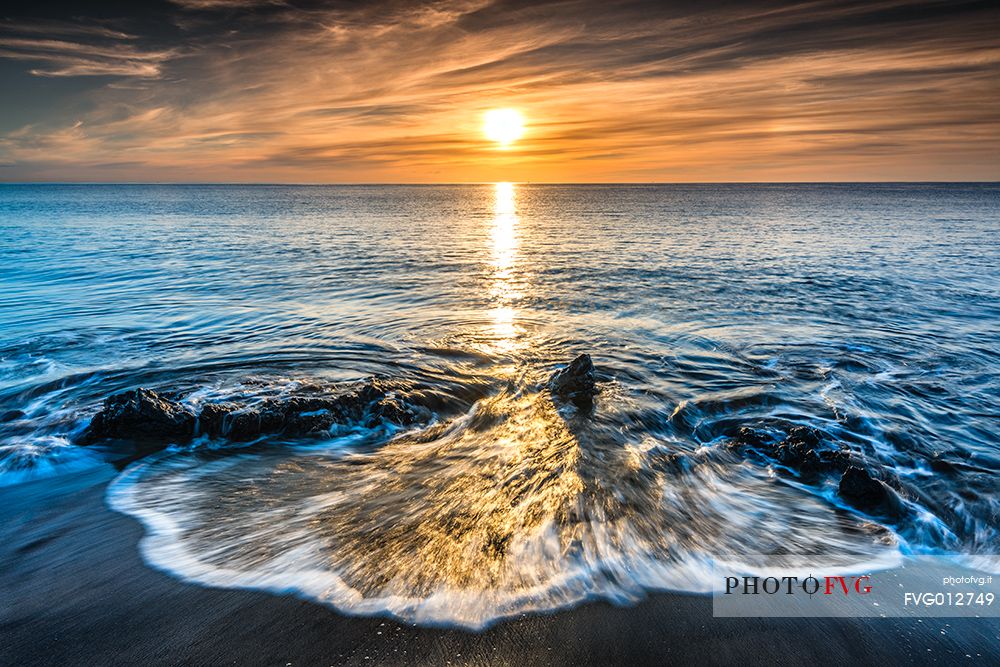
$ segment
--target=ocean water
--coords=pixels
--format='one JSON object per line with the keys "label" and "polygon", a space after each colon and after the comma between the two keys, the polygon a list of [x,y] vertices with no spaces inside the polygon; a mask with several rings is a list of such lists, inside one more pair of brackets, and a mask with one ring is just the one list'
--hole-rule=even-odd
{"label": "ocean water", "polygon": [[[1000,547],[1000,190],[996,184],[886,185],[489,185],[459,186],[0,186],[0,484],[51,483],[82,467],[117,465],[123,470],[108,489],[108,505],[144,522],[143,554],[149,565],[201,584],[295,592],[350,613],[389,613],[416,622],[481,627],[498,618],[600,598],[627,604],[654,590],[705,591],[712,560],[720,555],[774,553],[851,554],[863,563],[888,564],[922,553],[996,554]],[[202,439],[124,462],[110,447],[79,445],[79,436],[106,396],[142,385],[193,405],[289,394],[305,384],[349,382],[372,376],[399,379],[434,391],[439,407],[430,426],[406,429],[345,424],[317,438],[270,437],[251,444]],[[809,476],[757,450],[732,446],[744,426],[777,443],[798,425],[814,428],[822,448],[841,448],[896,491],[902,507],[894,516],[868,515],[838,495],[839,471]],[[554,404],[544,386],[552,372],[584,351],[593,356],[600,387],[592,415]]]}

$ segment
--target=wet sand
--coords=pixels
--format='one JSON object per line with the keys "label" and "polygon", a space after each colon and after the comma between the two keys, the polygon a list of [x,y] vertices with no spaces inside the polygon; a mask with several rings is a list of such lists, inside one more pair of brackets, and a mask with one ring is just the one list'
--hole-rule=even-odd
{"label": "wet sand", "polygon": [[597,601],[574,609],[502,621],[478,634],[456,629],[416,627],[387,618],[351,617],[299,598],[251,591],[209,589],[183,583],[144,565],[136,546],[144,531],[138,522],[105,508],[105,486],[115,473],[109,468],[0,489],[0,665],[230,664],[309,665],[360,664],[486,664],[497,665],[668,664],[1000,664],[1000,619],[713,619],[710,598],[666,593],[653,595],[635,606],[621,608]]}

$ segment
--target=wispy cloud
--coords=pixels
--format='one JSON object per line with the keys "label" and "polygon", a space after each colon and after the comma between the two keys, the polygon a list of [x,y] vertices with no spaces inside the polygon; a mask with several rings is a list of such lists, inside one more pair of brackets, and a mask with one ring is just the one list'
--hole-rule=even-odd
{"label": "wispy cloud", "polygon": [[196,9],[227,8],[237,7],[242,8],[268,4],[281,5],[285,5],[290,4],[282,0],[168,0],[173,4],[186,8]]}
{"label": "wispy cloud", "polygon": [[[72,117],[47,116],[0,139],[0,178],[71,178],[79,174],[108,179],[259,181],[652,180],[767,180],[999,178],[1000,115],[994,102],[1000,87],[1000,13],[984,2],[865,2],[753,3],[555,2],[348,3],[332,9],[315,3],[185,0],[162,22],[180,27],[177,36],[118,34],[21,33],[0,38],[0,57],[14,58],[41,75],[66,76],[103,73],[149,80],[140,86],[104,85],[89,91],[89,111]],[[530,120],[526,137],[509,151],[498,150],[481,136],[480,113],[494,106],[518,106]]]}
{"label": "wispy cloud", "polygon": [[173,50],[146,49],[135,35],[100,25],[85,25],[48,21],[0,25],[0,57],[29,63],[30,73],[39,76],[59,77],[74,76],[132,76],[150,78],[161,75],[163,64],[177,53]]}

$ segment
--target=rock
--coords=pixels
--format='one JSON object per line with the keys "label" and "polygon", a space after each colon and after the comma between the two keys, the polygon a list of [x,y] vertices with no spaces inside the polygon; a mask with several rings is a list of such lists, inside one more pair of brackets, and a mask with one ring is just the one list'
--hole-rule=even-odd
{"label": "rock", "polygon": [[798,446],[815,447],[821,444],[821,435],[816,429],[808,426],[794,426],[789,431],[786,437],[785,441],[789,443],[793,443]]}
{"label": "rock", "polygon": [[839,484],[839,493],[842,498],[854,507],[866,513],[886,517],[898,517],[902,511],[902,504],[894,491],[883,482],[874,478],[864,469],[854,466],[850,466],[844,471]]}
{"label": "rock", "polygon": [[337,415],[326,409],[319,409],[298,413],[286,413],[284,417],[285,421],[282,430],[285,435],[298,436],[318,435],[329,432],[334,425],[340,423],[345,423],[351,420],[339,419]]}
{"label": "rock", "polygon": [[23,411],[19,410],[10,410],[0,415],[0,423],[5,423],[13,421],[24,418],[26,415]]}
{"label": "rock", "polygon": [[571,402],[579,408],[585,410],[590,410],[593,406],[593,398],[598,392],[596,385],[594,368],[591,358],[588,354],[582,354],[577,357],[564,368],[554,373],[548,384],[551,394],[561,400]]}
{"label": "rock", "polygon": [[730,432],[722,443],[725,449],[742,457],[763,458],[773,458],[773,439],[764,431],[742,425],[735,433]]}
{"label": "rock", "polygon": [[229,413],[223,421],[224,429],[219,435],[237,441],[253,440],[262,435],[281,432],[286,424],[284,412],[276,405],[270,401],[266,401],[257,406],[241,407],[235,411]]}
{"label": "rock", "polygon": [[824,442],[821,432],[809,426],[795,426],[790,429],[782,440],[776,441],[763,431],[743,426],[726,443],[727,448],[743,453],[749,452],[766,460],[775,462],[809,480],[823,474],[843,472],[853,462],[850,450]]}
{"label": "rock", "polygon": [[368,425],[372,426],[382,422],[389,422],[399,426],[407,426],[417,423],[429,421],[431,417],[430,412],[421,406],[413,406],[393,396],[388,396],[374,403],[370,411]]}
{"label": "rock", "polygon": [[933,456],[928,462],[930,467],[933,471],[948,474],[955,474],[958,470],[955,464],[950,461],[945,459],[942,455],[938,453]]}
{"label": "rock", "polygon": [[247,403],[230,402],[205,404],[196,416],[192,411],[149,390],[139,389],[115,395],[106,400],[103,409],[95,416],[83,437],[84,445],[103,439],[144,441],[146,450],[152,442],[164,446],[172,442],[182,442],[199,435],[247,442],[271,433],[297,437],[327,433],[334,425],[354,423],[372,427],[385,423],[407,426],[429,422],[432,417],[431,411],[396,394],[398,386],[374,379],[350,387],[307,385],[301,388],[302,394]]}
{"label": "rock", "polygon": [[785,439],[774,447],[774,457],[778,462],[807,476],[833,472],[844,471],[851,463],[851,456],[848,450],[828,446],[824,447],[819,431],[808,426],[797,426],[790,429]]}
{"label": "rock", "polygon": [[738,430],[732,441],[736,445],[746,445],[760,447],[769,441],[767,434],[749,427],[744,426]]}
{"label": "rock", "polygon": [[[218,413],[223,413],[218,431],[206,431],[210,435],[238,441],[253,440],[263,435],[279,433],[294,437],[319,434],[329,431],[335,424],[361,421],[366,406],[361,403],[358,392],[351,392],[338,396],[294,396],[282,399],[268,399],[259,403],[245,406],[227,404],[223,407],[211,407],[211,419],[218,422]],[[205,406],[203,413],[210,408]]]}
{"label": "rock", "polygon": [[85,441],[92,442],[101,439],[126,439],[138,441],[177,441],[189,439],[194,434],[195,415],[186,407],[162,397],[152,390],[139,388],[114,395],[105,400],[102,410],[94,417],[83,436]]}
{"label": "rock", "polygon": [[227,421],[230,414],[239,409],[239,406],[233,403],[210,403],[203,406],[198,416],[196,435],[206,435],[213,438],[223,436],[228,429]]}

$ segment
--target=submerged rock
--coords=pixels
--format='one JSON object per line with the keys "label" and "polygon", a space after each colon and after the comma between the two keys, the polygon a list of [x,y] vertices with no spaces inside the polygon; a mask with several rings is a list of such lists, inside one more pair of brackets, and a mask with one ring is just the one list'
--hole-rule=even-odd
{"label": "submerged rock", "polygon": [[896,520],[906,515],[906,507],[893,487],[871,474],[863,456],[839,444],[832,443],[822,431],[808,426],[793,426],[782,436],[770,436],[765,431],[743,426],[726,442],[727,450],[769,464],[776,464],[782,474],[793,475],[800,481],[809,485],[822,486],[832,477],[839,475],[838,491],[841,498],[852,507],[867,514],[885,519]]}
{"label": "submerged rock", "polygon": [[868,471],[851,465],[842,475],[839,485],[839,493],[842,498],[854,507],[869,514],[887,517],[898,517],[902,512],[902,505],[896,493],[885,483],[872,477]]}
{"label": "submerged rock", "polygon": [[954,474],[958,472],[957,466],[952,462],[944,458],[944,456],[940,453],[935,453],[928,461],[929,467],[936,472],[948,474]]}
{"label": "submerged rock", "polygon": [[822,474],[841,473],[852,464],[852,455],[850,450],[825,441],[822,432],[808,426],[793,426],[781,440],[770,436],[766,432],[748,427],[741,427],[738,431],[727,443],[727,448],[741,452],[749,451],[767,460],[778,464],[807,479],[814,478]]}
{"label": "submerged rock", "polygon": [[585,410],[590,410],[593,405],[593,398],[598,392],[596,384],[594,367],[590,355],[586,354],[581,354],[570,362],[566,367],[553,374],[548,385],[552,395],[560,400],[571,402],[579,408]]}
{"label": "submerged rock", "polygon": [[800,447],[812,448],[821,444],[822,437],[819,431],[812,426],[793,426],[788,432],[784,442]]}
{"label": "submerged rock", "polygon": [[141,388],[114,395],[106,400],[102,409],[93,419],[83,435],[84,444],[107,439],[129,440],[157,444],[161,447],[173,442],[182,442],[201,435],[238,441],[252,440],[266,434],[281,434],[295,437],[324,434],[336,425],[355,424],[371,427],[386,424],[405,426],[429,422],[432,417],[431,411],[423,406],[413,404],[397,394],[398,386],[374,379],[353,386],[326,388],[310,384],[300,395],[276,397],[246,403],[230,402],[205,404],[198,413],[151,390]]}
{"label": "submerged rock", "polygon": [[0,423],[5,423],[13,421],[24,418],[26,415],[23,411],[19,410],[10,410],[0,415]]}
{"label": "submerged rock", "polygon": [[814,475],[823,473],[844,471],[851,463],[850,452],[845,449],[823,445],[820,433],[815,429],[805,426],[796,426],[791,429],[784,440],[777,444],[774,451],[775,458],[781,463],[805,475]]}
{"label": "submerged rock", "polygon": [[389,422],[401,426],[407,426],[430,421],[432,414],[426,407],[409,403],[395,396],[387,396],[374,403],[370,412],[367,426],[373,426],[379,423]]}
{"label": "submerged rock", "polygon": [[765,432],[756,430],[750,427],[742,426],[737,432],[730,442],[731,449],[746,446],[759,447],[764,445],[771,440]]}

